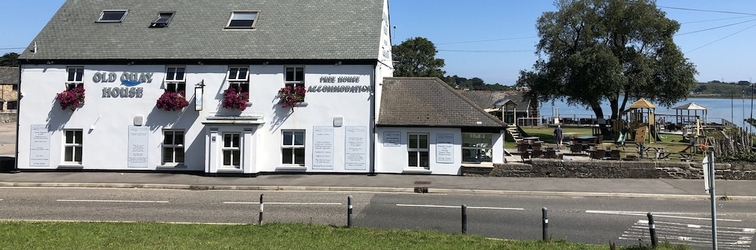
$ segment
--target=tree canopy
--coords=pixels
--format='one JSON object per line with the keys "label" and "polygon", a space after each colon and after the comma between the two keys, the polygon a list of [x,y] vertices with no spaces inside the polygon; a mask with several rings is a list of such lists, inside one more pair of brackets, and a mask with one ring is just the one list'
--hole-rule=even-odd
{"label": "tree canopy", "polygon": [[14,52],[4,54],[1,58],[0,56],[0,66],[10,66],[12,67],[19,66],[18,60],[19,54]]}
{"label": "tree canopy", "polygon": [[395,70],[394,75],[398,77],[443,77],[445,73],[441,68],[445,66],[444,59],[436,58],[437,51],[435,45],[427,39],[422,37],[414,37],[406,40],[400,44],[392,46],[392,52]]}
{"label": "tree canopy", "polygon": [[533,66],[533,70],[522,70],[516,85],[530,88],[529,97],[543,101],[566,100],[568,104],[591,108],[597,117],[605,117],[600,104],[607,100],[611,108],[611,119],[616,119],[625,108],[628,101],[643,98],[669,108],[687,96],[697,85],[694,77],[697,73],[694,65],[688,61],[673,40],[673,35],[681,28],[679,23],[666,17],[665,13],[657,8],[654,0],[557,0],[555,4],[558,10],[554,12],[545,12],[537,21],[537,29],[540,40],[536,46],[536,53],[539,57]]}

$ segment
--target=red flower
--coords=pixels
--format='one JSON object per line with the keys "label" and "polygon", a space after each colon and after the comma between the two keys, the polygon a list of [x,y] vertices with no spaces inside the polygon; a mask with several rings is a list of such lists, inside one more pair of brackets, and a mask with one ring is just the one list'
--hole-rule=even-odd
{"label": "red flower", "polygon": [[244,92],[238,93],[234,87],[230,87],[224,91],[223,97],[222,106],[227,109],[237,109],[243,111],[246,109],[249,96],[249,92]]}
{"label": "red flower", "polygon": [[161,109],[168,111],[175,111],[180,110],[189,105],[188,101],[185,99],[183,91],[176,92],[165,90],[164,92],[156,102],[156,106]]}
{"label": "red flower", "polygon": [[288,86],[281,88],[278,92],[279,98],[281,103],[284,108],[290,107],[294,107],[298,103],[304,102],[306,91],[305,86],[298,85],[294,87]]}
{"label": "red flower", "polygon": [[85,90],[82,84],[74,87],[57,94],[56,99],[59,102],[61,109],[67,109],[74,110],[84,103],[85,95]]}

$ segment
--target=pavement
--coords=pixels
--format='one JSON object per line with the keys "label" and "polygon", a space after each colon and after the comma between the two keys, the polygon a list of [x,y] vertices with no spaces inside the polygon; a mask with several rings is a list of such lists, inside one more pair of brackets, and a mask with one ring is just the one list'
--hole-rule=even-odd
{"label": "pavement", "polygon": [[[506,195],[516,196],[609,197],[671,199],[702,200],[709,199],[709,195],[704,193],[704,180],[664,179],[591,179],[569,178],[528,178],[449,176],[382,174],[371,176],[364,174],[265,174],[254,177],[225,177],[186,173],[98,172],[22,172],[17,174],[0,173],[0,187],[55,187],[78,188],[139,188],[162,189],[215,190],[257,190],[375,192],[408,193],[423,192],[427,188],[427,193],[449,194]],[[738,201],[756,201],[756,181],[716,180],[715,186],[717,198],[725,197]]]}

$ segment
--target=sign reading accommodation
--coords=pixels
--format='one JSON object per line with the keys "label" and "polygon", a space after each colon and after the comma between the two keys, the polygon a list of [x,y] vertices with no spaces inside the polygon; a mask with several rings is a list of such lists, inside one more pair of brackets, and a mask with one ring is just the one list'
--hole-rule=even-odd
{"label": "sign reading accommodation", "polygon": [[29,166],[34,167],[49,167],[50,163],[50,134],[45,124],[36,124],[31,126],[31,132],[30,151],[29,158],[30,156]]}
{"label": "sign reading accommodation", "polygon": [[436,133],[436,163],[454,163],[454,134],[450,133]]}
{"label": "sign reading accommodation", "polygon": [[345,129],[345,170],[367,170],[367,128],[363,126],[347,126]]}
{"label": "sign reading accommodation", "polygon": [[312,165],[314,170],[333,170],[334,164],[333,160],[334,146],[334,128],[329,126],[330,127],[323,127],[313,126],[313,140]]}
{"label": "sign reading accommodation", "polygon": [[128,131],[127,168],[148,168],[148,160],[149,138],[150,132],[149,127],[141,126],[129,126]]}

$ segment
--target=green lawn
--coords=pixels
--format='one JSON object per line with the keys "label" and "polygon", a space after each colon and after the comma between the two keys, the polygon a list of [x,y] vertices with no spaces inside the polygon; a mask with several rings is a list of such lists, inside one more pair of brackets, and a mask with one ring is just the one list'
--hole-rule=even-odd
{"label": "green lawn", "polygon": [[[489,239],[479,236],[469,236],[457,234],[447,234],[429,231],[387,230],[360,228],[346,228],[321,225],[299,224],[281,224],[273,223],[260,226],[252,225],[215,225],[146,223],[26,222],[1,222],[0,227],[0,249],[170,249],[526,249],[609,249],[608,244],[602,246],[567,243],[563,241],[548,243],[536,241],[514,241]],[[683,246],[672,246],[666,243],[661,249],[689,249]],[[651,249],[648,247],[628,246],[616,249]]]}

